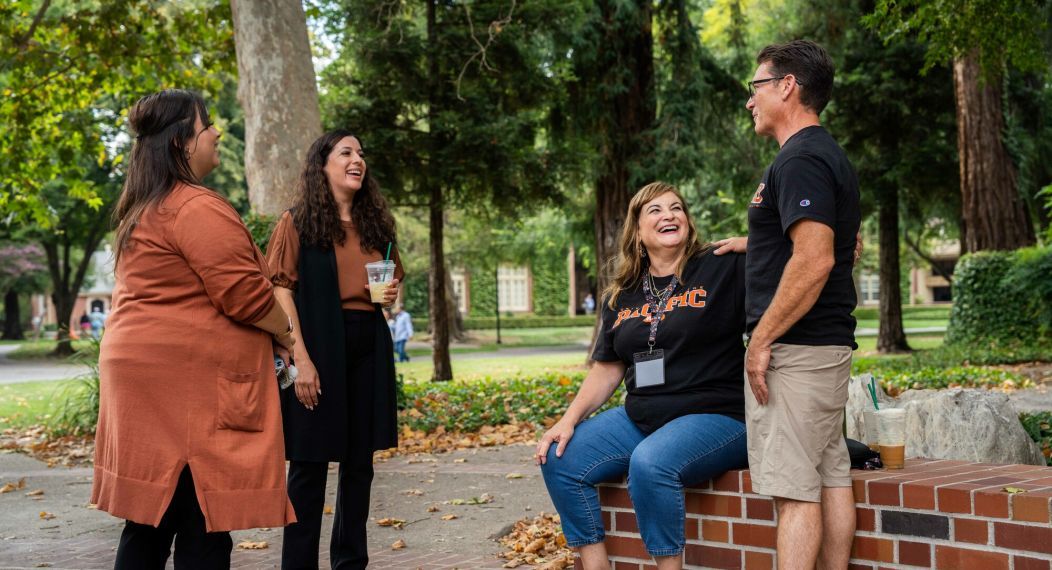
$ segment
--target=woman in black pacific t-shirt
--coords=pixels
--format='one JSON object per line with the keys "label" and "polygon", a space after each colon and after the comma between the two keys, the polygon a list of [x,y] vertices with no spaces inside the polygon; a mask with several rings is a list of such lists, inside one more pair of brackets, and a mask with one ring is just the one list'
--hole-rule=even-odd
{"label": "woman in black pacific t-shirt", "polygon": [[[684,487],[746,465],[743,374],[744,290],[744,254],[715,256],[701,242],[677,189],[661,182],[643,187],[631,200],[622,233],[612,286],[604,293],[600,331],[593,354],[594,365],[565,415],[543,437],[536,450],[546,484],[560,516],[568,544],[578,549],[585,569],[607,566],[597,483],[629,473],[629,490],[644,543],[661,570],[681,567],[684,544]],[[628,390],[625,405],[583,421],[608,400],[623,378]]]}

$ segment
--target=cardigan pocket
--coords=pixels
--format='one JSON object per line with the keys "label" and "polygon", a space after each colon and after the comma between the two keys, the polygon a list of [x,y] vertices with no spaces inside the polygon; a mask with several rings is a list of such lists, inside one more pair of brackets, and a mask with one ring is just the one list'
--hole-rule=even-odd
{"label": "cardigan pocket", "polygon": [[220,369],[217,380],[218,409],[217,414],[217,428],[222,429],[252,432],[263,431],[264,405],[262,394],[262,383],[260,372],[238,373]]}

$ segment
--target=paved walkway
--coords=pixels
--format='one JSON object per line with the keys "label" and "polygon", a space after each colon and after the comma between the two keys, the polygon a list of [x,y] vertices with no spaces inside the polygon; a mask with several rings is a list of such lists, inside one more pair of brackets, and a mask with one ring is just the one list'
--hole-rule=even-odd
{"label": "paved walkway", "polygon": [[[501,536],[518,519],[553,510],[538,470],[529,458],[533,446],[518,445],[413,457],[398,457],[376,465],[370,520],[390,517],[408,521],[403,530],[369,524],[370,569],[500,569],[504,561],[495,557],[501,546],[490,537]],[[51,468],[22,454],[0,454],[0,484],[25,478],[26,488],[0,496],[0,569],[48,568],[63,569],[111,569],[122,522],[88,507],[92,471],[88,468]],[[276,528],[235,532],[233,541],[267,541],[267,550],[235,550],[232,557],[233,568],[279,568],[282,530]],[[451,505],[446,501],[476,497],[489,492],[495,500],[483,505]],[[324,516],[321,563],[326,568],[331,516]],[[326,504],[333,505],[335,469],[331,469]],[[401,538],[408,546],[394,551],[390,546]],[[30,498],[28,491],[43,490],[43,494]],[[444,521],[441,516],[455,514],[456,520]],[[440,511],[428,514],[427,508],[434,504]],[[51,514],[54,518],[42,518],[41,513]]]}
{"label": "paved walkway", "polygon": [[86,367],[82,365],[43,360],[11,360],[6,355],[17,349],[20,345],[12,344],[10,345],[0,345],[0,384],[6,384],[30,381],[53,380],[60,380],[72,378],[86,371]]}

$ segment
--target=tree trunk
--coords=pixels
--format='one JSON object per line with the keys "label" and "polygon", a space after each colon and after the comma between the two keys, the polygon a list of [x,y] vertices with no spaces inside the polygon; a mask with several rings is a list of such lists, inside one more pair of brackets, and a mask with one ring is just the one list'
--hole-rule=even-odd
{"label": "tree trunk", "polygon": [[238,97],[245,114],[245,172],[252,209],[258,213],[276,215],[288,207],[306,151],[321,131],[317,87],[302,3],[295,0],[231,0],[239,78]]}
{"label": "tree trunk", "polygon": [[[450,340],[450,317],[447,288],[446,268],[444,258],[444,200],[441,184],[428,176],[431,184],[429,202],[430,246],[429,309],[431,322],[433,351],[433,370],[432,381],[450,381],[453,377],[449,350]],[[436,0],[427,0],[427,23],[429,79],[429,137],[430,149],[433,157],[440,147],[437,119],[439,115],[439,74],[437,55]]]}
{"label": "tree trunk", "polygon": [[53,355],[59,357],[68,357],[74,353],[69,328],[72,312],[94,253],[98,248],[105,234],[109,214],[98,216],[95,224],[88,232],[82,244],[84,253],[75,269],[71,266],[73,245],[66,234],[59,235],[53,234],[42,240],[52,285],[52,301],[55,307],[57,324],[57,342]]}
{"label": "tree trunk", "polygon": [[[600,292],[604,291],[611,278],[608,262],[617,257],[619,240],[629,201],[636,190],[630,166],[649,154],[650,146],[645,139],[645,133],[653,128],[656,118],[654,92],[653,38],[651,26],[652,6],[648,1],[638,4],[638,15],[635,29],[607,27],[606,34],[607,47],[618,50],[619,58],[629,66],[629,70],[611,69],[605,80],[610,83],[621,82],[620,75],[624,73],[631,78],[623,90],[617,90],[615,95],[605,102],[607,118],[604,122],[603,161],[602,170],[596,184],[596,196],[595,229],[597,265],[597,287]],[[602,6],[604,22],[615,22],[617,7],[605,1]],[[627,37],[619,33],[626,30],[633,33]]]}
{"label": "tree trunk", "polygon": [[902,303],[900,281],[899,215],[897,187],[880,195],[878,216],[879,228],[879,327],[877,343],[877,350],[881,353],[896,353],[910,350],[904,332],[902,318]]}
{"label": "tree trunk", "polygon": [[4,295],[4,306],[5,320],[2,338],[6,340],[22,340],[25,338],[21,324],[21,320],[18,294],[13,288]]}
{"label": "tree trunk", "polygon": [[1025,203],[1017,188],[1015,167],[1007,153],[1003,141],[1003,122],[1000,74],[983,82],[981,67],[976,54],[954,59],[954,78],[958,132],[958,144],[962,209],[962,245],[965,252],[985,250],[1009,250],[1035,244],[1035,234]]}

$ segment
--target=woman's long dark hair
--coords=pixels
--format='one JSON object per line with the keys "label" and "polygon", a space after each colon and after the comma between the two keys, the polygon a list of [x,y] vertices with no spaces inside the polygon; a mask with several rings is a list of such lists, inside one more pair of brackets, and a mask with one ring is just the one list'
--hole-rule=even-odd
{"label": "woman's long dark hair", "polygon": [[200,117],[203,124],[210,123],[204,99],[195,92],[178,89],[169,89],[141,97],[129,111],[129,123],[135,136],[128,164],[125,182],[113,215],[113,222],[116,227],[115,264],[119,262],[122,252],[131,245],[131,234],[146,208],[156,205],[170,193],[178,182],[200,184],[190,166],[185,153],[186,146],[195,136],[195,118]]}
{"label": "woman's long dark hair", "polygon": [[[338,143],[347,136],[362,140],[348,130],[334,130],[324,134],[313,142],[308,151],[298,184],[292,214],[297,232],[302,243],[324,248],[345,244],[345,236],[336,202],[324,171],[329,155]],[[367,167],[362,186],[353,196],[351,211],[352,221],[359,236],[362,251],[385,251],[388,244],[396,241],[395,222],[385,199]]]}

